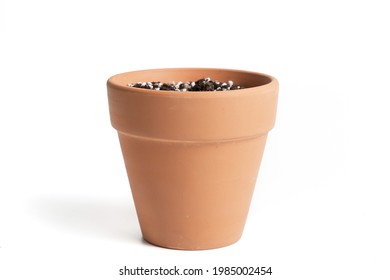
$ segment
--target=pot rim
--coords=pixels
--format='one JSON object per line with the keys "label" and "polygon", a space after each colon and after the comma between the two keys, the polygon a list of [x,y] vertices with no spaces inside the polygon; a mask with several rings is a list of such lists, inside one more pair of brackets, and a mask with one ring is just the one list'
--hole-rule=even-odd
{"label": "pot rim", "polygon": [[[147,69],[125,72],[114,75],[107,80],[107,84],[111,86],[128,92],[133,94],[135,93],[146,94],[153,96],[159,96],[187,98],[204,98],[227,97],[233,97],[251,94],[261,88],[263,92],[267,92],[266,88],[273,88],[278,85],[277,79],[270,75],[258,72],[237,69],[223,68],[213,68],[191,67],[181,67],[177,68],[163,68]],[[221,71],[242,74],[255,75],[260,77],[270,79],[267,83],[257,86],[248,87],[243,89],[224,91],[190,91],[184,92],[146,89],[133,87],[130,87],[122,82],[120,82],[120,77],[127,75],[136,74],[141,72],[178,71],[178,70],[193,71]],[[146,80],[141,82],[147,82]]]}

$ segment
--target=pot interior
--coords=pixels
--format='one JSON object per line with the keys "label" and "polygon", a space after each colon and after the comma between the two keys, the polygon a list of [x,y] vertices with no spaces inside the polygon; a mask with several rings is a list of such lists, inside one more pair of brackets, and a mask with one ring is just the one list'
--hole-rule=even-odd
{"label": "pot interior", "polygon": [[110,81],[121,86],[126,86],[130,83],[145,82],[161,82],[165,83],[172,82],[180,82],[195,81],[202,78],[209,77],[213,80],[217,80],[222,82],[226,82],[229,80],[246,88],[248,88],[266,85],[272,81],[272,77],[264,74],[249,71],[225,69],[203,68],[167,68],[165,69],[159,69],[135,71],[117,75],[111,78]]}

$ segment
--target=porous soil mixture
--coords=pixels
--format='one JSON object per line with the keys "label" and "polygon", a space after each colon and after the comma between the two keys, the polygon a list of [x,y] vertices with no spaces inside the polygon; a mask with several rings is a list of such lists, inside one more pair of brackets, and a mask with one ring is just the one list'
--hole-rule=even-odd
{"label": "porous soil mixture", "polygon": [[131,87],[140,88],[154,90],[177,91],[185,92],[188,91],[225,91],[241,89],[244,87],[234,84],[234,82],[230,80],[226,82],[222,82],[211,80],[208,76],[207,78],[203,78],[196,81],[178,82],[179,83],[171,82],[167,83],[157,82],[138,82],[133,84],[131,83],[127,85]]}

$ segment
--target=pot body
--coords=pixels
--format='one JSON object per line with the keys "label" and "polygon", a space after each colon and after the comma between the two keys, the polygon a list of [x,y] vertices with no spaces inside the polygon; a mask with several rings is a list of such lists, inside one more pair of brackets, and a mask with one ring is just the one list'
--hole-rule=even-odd
{"label": "pot body", "polygon": [[[110,114],[112,124],[117,130],[135,205],[143,237],[146,241],[162,247],[191,250],[216,248],[232,244],[240,239],[247,215],[268,133],[275,123],[278,88],[277,80],[265,74],[236,70],[200,68],[181,68],[179,69],[161,69],[138,71],[119,74],[110,78],[107,82]],[[142,81],[192,81],[209,76],[214,80],[226,81],[231,80],[238,84],[244,85],[245,89],[222,92],[173,92],[148,90],[128,87],[127,84]]]}

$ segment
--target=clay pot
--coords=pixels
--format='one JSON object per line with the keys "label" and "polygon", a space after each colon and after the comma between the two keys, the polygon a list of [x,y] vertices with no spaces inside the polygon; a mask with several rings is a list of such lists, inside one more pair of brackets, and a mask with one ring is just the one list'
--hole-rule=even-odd
{"label": "clay pot", "polygon": [[[238,70],[191,68],[163,69],[138,71],[119,74],[110,78],[107,83],[110,115],[113,127],[117,129],[135,205],[143,237],[148,242],[163,247],[192,250],[216,248],[231,244],[239,240],[242,234],[265,145],[268,131],[274,126],[276,113],[278,90],[278,83],[276,79],[264,74]],[[187,92],[157,91],[128,87],[127,84],[145,81],[193,81],[209,76],[212,80],[226,81],[230,80],[245,87],[245,89],[221,92]]]}

